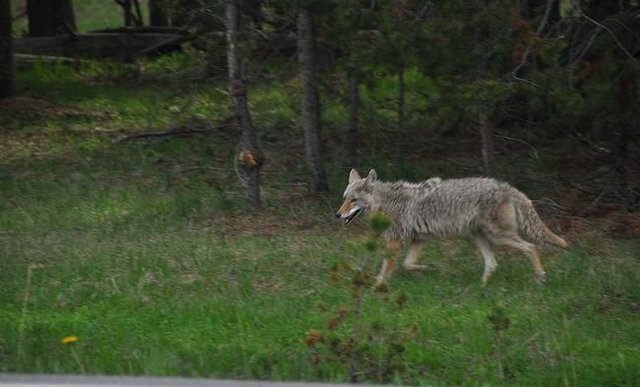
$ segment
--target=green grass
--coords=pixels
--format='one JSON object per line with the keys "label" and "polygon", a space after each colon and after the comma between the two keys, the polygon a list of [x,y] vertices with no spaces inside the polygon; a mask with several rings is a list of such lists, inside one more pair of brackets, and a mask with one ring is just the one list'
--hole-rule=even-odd
{"label": "green grass", "polygon": [[[210,376],[245,379],[349,381],[349,363],[304,343],[311,329],[341,340],[352,337],[353,317],[347,318],[334,331],[327,326],[337,310],[353,308],[348,281],[332,281],[332,269],[344,259],[357,266],[370,254],[365,245],[370,231],[359,225],[346,228],[330,221],[346,171],[339,161],[330,163],[329,176],[335,176],[334,193],[323,200],[306,194],[302,149],[291,146],[296,107],[288,92],[266,86],[252,89],[258,123],[290,131],[275,136],[263,127],[263,147],[270,161],[264,168],[265,210],[254,215],[245,206],[232,164],[238,133],[219,132],[188,138],[118,142],[121,137],[135,131],[159,130],[197,114],[220,121],[230,117],[224,85],[174,85],[141,83],[131,87],[91,80],[92,71],[73,75],[60,68],[58,76],[46,78],[45,71],[23,70],[18,83],[30,89],[21,95],[30,103],[47,103],[43,109],[3,117],[9,129],[1,133],[0,211],[0,372]],[[402,347],[401,363],[391,374],[366,376],[369,382],[459,385],[631,385],[640,379],[640,289],[638,283],[640,245],[637,241],[617,240],[595,231],[578,238],[569,251],[544,251],[543,258],[550,282],[542,288],[534,283],[529,262],[517,253],[500,252],[498,270],[485,288],[481,286],[482,262],[469,241],[429,243],[422,259],[432,264],[434,269],[422,274],[399,272],[391,279],[389,295],[366,292],[362,301],[360,342],[375,357],[370,364],[383,364],[393,339]],[[509,326],[497,333],[488,317],[504,310]],[[374,276],[380,260],[369,256],[366,272]],[[403,292],[409,298],[400,309],[392,300]],[[75,344],[60,343],[67,336],[79,337]]]}

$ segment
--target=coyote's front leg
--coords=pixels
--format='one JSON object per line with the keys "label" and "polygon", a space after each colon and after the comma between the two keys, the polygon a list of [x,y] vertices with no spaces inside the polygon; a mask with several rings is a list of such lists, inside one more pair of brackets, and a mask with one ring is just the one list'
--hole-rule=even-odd
{"label": "coyote's front leg", "polygon": [[404,268],[409,271],[425,271],[428,267],[425,265],[417,264],[418,259],[424,245],[424,241],[413,241],[408,250],[408,252],[403,263]]}
{"label": "coyote's front leg", "polygon": [[380,285],[384,284],[395,268],[397,254],[400,247],[399,241],[391,239],[387,243],[387,248],[389,256],[384,259],[382,267],[376,281],[375,287],[379,287]]}

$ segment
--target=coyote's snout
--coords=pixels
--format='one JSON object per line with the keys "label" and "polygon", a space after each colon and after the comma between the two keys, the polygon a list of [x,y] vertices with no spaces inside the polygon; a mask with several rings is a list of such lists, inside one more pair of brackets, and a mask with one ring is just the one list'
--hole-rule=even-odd
{"label": "coyote's snout", "polygon": [[343,219],[345,224],[348,224],[361,213],[365,210],[351,202],[345,202],[342,207],[349,206],[343,209],[343,208],[339,209],[338,213],[336,213],[336,217]]}
{"label": "coyote's snout", "polygon": [[[348,224],[365,210],[366,202],[353,193],[355,193],[355,185],[360,178],[353,169],[349,178],[349,184],[354,186],[349,192],[348,188],[344,195],[344,201],[340,208],[337,210],[336,217],[343,220],[345,224]],[[364,190],[362,190],[362,194],[364,194]]]}
{"label": "coyote's snout", "polygon": [[[440,179],[435,177],[419,183],[378,181],[376,171],[372,169],[366,178],[361,178],[356,170],[352,169],[349,175],[349,181],[344,193],[344,201],[335,215],[347,224],[362,213],[381,212],[392,218],[393,226],[383,234],[390,250],[398,250],[401,241],[408,240],[411,244],[403,265],[407,270],[420,270],[426,267],[416,263],[426,237],[432,236],[444,238],[458,236],[471,235],[484,260],[485,267],[482,280],[485,284],[497,266],[491,245],[509,246],[521,250],[531,259],[538,282],[544,282],[545,274],[535,244],[522,240],[520,233],[536,244],[552,244],[566,248],[567,242],[552,232],[541,220],[527,196],[509,184],[489,178]],[[378,285],[384,282],[394,269],[395,259],[385,259],[377,281]]]}

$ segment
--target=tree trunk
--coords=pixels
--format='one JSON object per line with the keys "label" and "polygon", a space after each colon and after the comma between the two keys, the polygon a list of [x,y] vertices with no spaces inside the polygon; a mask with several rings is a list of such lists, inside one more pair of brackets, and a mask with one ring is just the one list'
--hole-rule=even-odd
{"label": "tree trunk", "polygon": [[123,0],[121,4],[123,9],[124,21],[124,26],[128,27],[133,26],[133,15],[131,9],[131,0]]}
{"label": "tree trunk", "polygon": [[14,75],[14,65],[12,43],[12,27],[11,4],[11,0],[0,0],[0,98],[8,98],[13,96],[15,92]]}
{"label": "tree trunk", "polygon": [[494,170],[494,149],[493,132],[488,120],[486,113],[479,113],[479,122],[481,135],[482,157],[483,157],[484,173],[487,176],[493,176],[495,171]]}
{"label": "tree trunk", "polygon": [[356,168],[358,165],[358,160],[357,153],[358,147],[357,142],[358,120],[359,96],[359,82],[357,72],[352,69],[349,75],[349,125],[348,125],[346,138],[348,157],[351,168]]}
{"label": "tree trunk", "polygon": [[135,9],[136,15],[134,21],[137,27],[143,27],[144,25],[143,18],[139,2],[138,0],[133,0],[133,4]]}
{"label": "tree trunk", "polygon": [[33,37],[52,36],[76,31],[75,16],[71,0],[27,0],[27,6],[29,29],[29,35]]}
{"label": "tree trunk", "polygon": [[[141,27],[144,25],[141,11],[140,6],[137,0],[117,0],[123,9],[124,22],[124,26],[129,27],[134,27],[132,26]],[[132,8],[132,7],[135,8],[135,15]]]}
{"label": "tree trunk", "polygon": [[302,110],[302,124],[305,146],[305,155],[308,168],[312,178],[313,189],[315,193],[328,191],[329,187],[321,157],[319,128],[320,124],[320,105],[315,76],[315,41],[312,16],[310,10],[300,8],[297,21],[298,35],[298,56],[300,76],[303,87]]}
{"label": "tree trunk", "polygon": [[405,148],[403,143],[405,140],[405,88],[404,67],[400,62],[396,68],[398,83],[397,106],[397,133],[395,146],[396,150],[396,161],[400,164],[404,163],[404,156]]}
{"label": "tree trunk", "polygon": [[162,0],[149,0],[149,26],[156,26],[160,27],[169,25],[169,21],[168,16],[164,8],[166,6]]}
{"label": "tree trunk", "polygon": [[404,68],[400,63],[397,68],[398,85],[397,106],[397,120],[398,128],[400,132],[404,132],[405,120],[405,89]]}
{"label": "tree trunk", "polygon": [[230,95],[233,99],[235,118],[242,131],[242,149],[237,157],[237,161],[246,179],[246,197],[250,205],[255,209],[259,209],[261,205],[260,190],[260,169],[264,162],[264,155],[258,147],[247,100],[245,83],[240,64],[238,42],[238,10],[234,0],[225,0],[228,74]]}

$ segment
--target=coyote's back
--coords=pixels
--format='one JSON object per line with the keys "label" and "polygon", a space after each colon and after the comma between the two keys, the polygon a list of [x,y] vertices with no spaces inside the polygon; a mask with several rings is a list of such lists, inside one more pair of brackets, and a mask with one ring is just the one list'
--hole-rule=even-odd
{"label": "coyote's back", "polygon": [[[381,204],[395,221],[395,229],[391,231],[397,239],[418,239],[432,235],[439,237],[451,237],[476,233],[490,234],[507,221],[511,221],[517,225],[516,229],[537,243],[550,243],[565,246],[566,242],[552,233],[540,219],[529,200],[523,193],[506,183],[489,178],[469,178],[441,180],[437,178],[422,184],[415,184],[400,182],[389,185],[390,193],[396,193],[396,200],[390,200],[387,205]],[[386,189],[385,185],[381,184],[381,190]],[[511,215],[508,210],[513,210]],[[507,219],[512,215],[513,219]]]}

